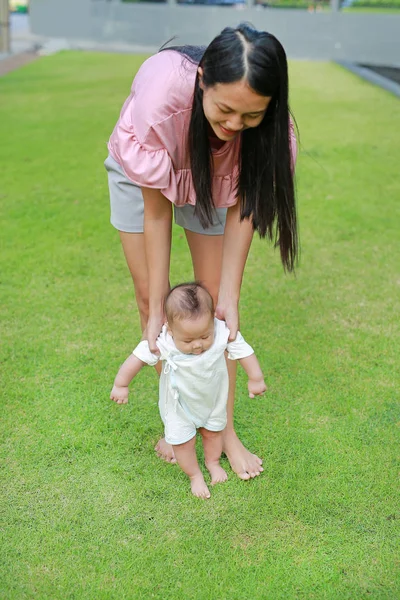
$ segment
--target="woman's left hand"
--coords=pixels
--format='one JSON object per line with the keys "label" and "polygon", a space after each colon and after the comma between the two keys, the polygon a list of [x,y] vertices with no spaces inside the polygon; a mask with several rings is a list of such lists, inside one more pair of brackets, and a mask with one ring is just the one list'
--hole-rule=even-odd
{"label": "woman's left hand", "polygon": [[247,219],[240,221],[240,203],[239,201],[233,206],[228,208],[227,212],[223,243],[222,265],[221,270],[221,277],[218,301],[215,313],[217,318],[225,321],[230,331],[229,341],[235,341],[239,326],[239,321],[238,306],[244,268],[251,243],[253,235],[253,231],[252,222]]}
{"label": "woman's left hand", "polygon": [[229,339],[230,342],[235,340],[236,338],[239,327],[239,319],[238,306],[237,302],[227,301],[226,302],[218,300],[218,303],[215,312],[215,316],[219,319],[225,321],[230,332]]}

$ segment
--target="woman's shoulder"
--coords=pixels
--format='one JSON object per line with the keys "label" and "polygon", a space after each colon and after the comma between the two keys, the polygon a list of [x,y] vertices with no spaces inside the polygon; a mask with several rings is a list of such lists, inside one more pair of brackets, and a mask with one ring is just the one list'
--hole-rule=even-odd
{"label": "woman's shoulder", "polygon": [[168,79],[179,66],[182,57],[177,51],[163,51],[155,54],[146,59],[141,65],[133,82],[133,88],[135,88],[145,80],[151,78]]}
{"label": "woman's shoulder", "polygon": [[143,104],[143,108],[151,108],[155,119],[160,121],[175,113],[190,109],[192,105],[195,78],[197,67],[177,51],[171,50],[166,50],[152,56],[142,64],[133,82],[132,91],[136,103]]}

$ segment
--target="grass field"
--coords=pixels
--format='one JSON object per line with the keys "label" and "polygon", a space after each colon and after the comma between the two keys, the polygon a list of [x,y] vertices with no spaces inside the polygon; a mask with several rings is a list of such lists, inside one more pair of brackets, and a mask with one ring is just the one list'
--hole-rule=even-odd
{"label": "grass field", "polygon": [[[291,64],[292,105],[300,130],[301,150],[297,168],[300,228],[302,251],[297,277],[283,275],[277,253],[265,242],[255,239],[247,267],[241,299],[241,331],[255,348],[266,374],[269,391],[262,399],[247,399],[244,373],[239,373],[235,418],[241,440],[264,459],[265,473],[254,481],[240,482],[228,468],[229,482],[213,489],[208,503],[192,497],[184,474],[157,459],[152,448],[161,433],[157,407],[157,379],[151,368],[142,372],[133,385],[129,405],[121,408],[108,400],[115,370],[138,341],[139,328],[132,287],[116,232],[110,226],[104,162],[106,143],[142,57],[70,52],[46,57],[0,79],[1,225],[0,303],[1,319],[1,555],[0,598],[10,600],[196,599],[201,600],[285,599],[392,600],[400,597],[398,463],[400,411],[399,402],[399,251],[400,201],[398,128],[400,104],[397,98],[362,81],[333,64],[297,62]],[[192,277],[186,243],[180,230],[175,229],[171,279],[173,283]]]}

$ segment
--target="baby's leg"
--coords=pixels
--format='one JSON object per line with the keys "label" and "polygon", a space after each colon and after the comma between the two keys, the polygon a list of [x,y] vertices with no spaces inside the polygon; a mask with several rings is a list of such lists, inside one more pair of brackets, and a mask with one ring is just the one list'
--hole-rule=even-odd
{"label": "baby's leg", "polygon": [[212,479],[211,483],[214,484],[226,481],[227,479],[227,474],[224,469],[220,466],[219,461],[221,456],[223,440],[221,431],[215,432],[208,430],[204,428],[200,428],[199,430],[202,436],[204,450],[205,462],[207,468],[210,473]]}
{"label": "baby's leg", "polygon": [[185,443],[177,445],[174,445],[174,451],[176,460],[183,471],[187,474],[190,479],[192,493],[196,496],[205,499],[210,498],[210,493],[198,464],[195,448],[196,439],[195,435],[192,439]]}

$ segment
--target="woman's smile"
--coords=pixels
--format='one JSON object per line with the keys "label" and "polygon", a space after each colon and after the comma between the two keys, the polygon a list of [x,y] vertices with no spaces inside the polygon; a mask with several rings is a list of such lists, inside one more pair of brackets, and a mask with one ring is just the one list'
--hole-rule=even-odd
{"label": "woman's smile", "polygon": [[243,128],[235,131],[234,130],[230,130],[219,124],[219,126],[223,134],[227,136],[232,136],[232,137],[236,135],[241,132]]}

